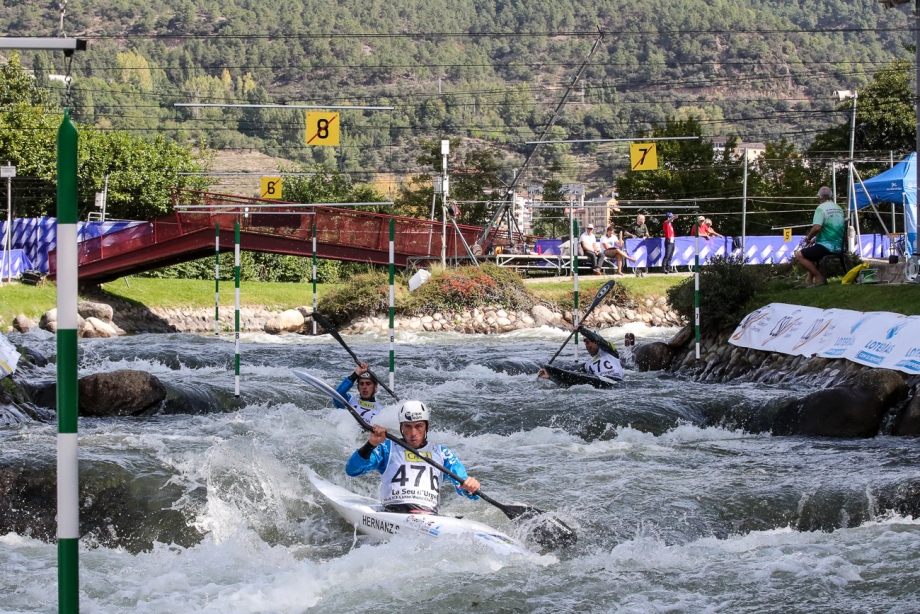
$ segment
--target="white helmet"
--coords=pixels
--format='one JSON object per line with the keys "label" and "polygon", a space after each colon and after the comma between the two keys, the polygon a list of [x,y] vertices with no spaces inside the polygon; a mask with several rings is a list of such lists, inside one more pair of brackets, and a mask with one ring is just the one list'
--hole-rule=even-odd
{"label": "white helmet", "polygon": [[401,406],[398,413],[399,423],[422,421],[430,421],[430,411],[424,403],[416,400],[407,400]]}

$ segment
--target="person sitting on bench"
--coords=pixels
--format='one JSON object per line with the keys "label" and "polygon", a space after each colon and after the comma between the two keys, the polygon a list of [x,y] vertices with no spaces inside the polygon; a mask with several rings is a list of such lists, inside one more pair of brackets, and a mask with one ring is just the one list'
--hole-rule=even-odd
{"label": "person sitting on bench", "polygon": [[579,238],[579,244],[585,256],[589,257],[592,268],[595,274],[601,275],[605,260],[604,253],[600,244],[594,234],[594,228],[593,224],[588,224],[584,232]]}
{"label": "person sitting on bench", "polygon": [[629,256],[623,244],[618,239],[615,233],[615,229],[613,225],[609,225],[606,229],[606,233],[600,240],[601,245],[604,249],[604,255],[607,259],[616,260],[618,269],[617,274],[623,275],[625,260],[634,263],[638,260]]}

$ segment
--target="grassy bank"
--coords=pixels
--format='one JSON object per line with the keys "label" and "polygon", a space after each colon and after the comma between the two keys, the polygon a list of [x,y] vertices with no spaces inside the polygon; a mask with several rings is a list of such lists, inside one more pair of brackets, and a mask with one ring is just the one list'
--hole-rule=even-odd
{"label": "grassy bank", "polygon": [[832,308],[840,308],[866,312],[875,311],[886,311],[909,315],[920,315],[920,284],[884,285],[861,285],[857,284],[843,285],[833,281],[826,286],[811,288],[797,288],[785,280],[776,280],[768,283],[765,289],[757,294],[749,304],[750,312],[770,303],[779,302],[827,309]]}
{"label": "grassy bank", "polygon": [[[206,280],[130,278],[127,285],[123,278],[103,285],[104,294],[153,307],[172,308],[205,308],[214,306],[214,282]],[[44,288],[15,283],[0,287],[0,325],[5,329],[20,312],[37,322],[44,312],[56,307],[56,287],[49,281]],[[272,308],[285,309],[312,304],[312,285],[304,283],[259,282],[241,283],[241,304],[245,306],[264,306]],[[222,283],[220,289],[220,305],[230,307],[234,306],[234,287],[232,283]],[[320,297],[336,286],[332,284],[318,284],[317,290]],[[92,300],[82,296],[82,300]]]}
{"label": "grassy bank", "polygon": [[[616,277],[617,286],[623,287],[636,301],[651,297],[666,296],[667,289],[683,280],[684,276],[669,275],[638,278],[631,276]],[[537,298],[557,303],[564,302],[573,290],[573,283],[569,281],[555,281],[553,282],[529,282],[525,285]],[[596,290],[609,280],[586,276],[579,279],[579,291],[591,295],[595,294]]]}

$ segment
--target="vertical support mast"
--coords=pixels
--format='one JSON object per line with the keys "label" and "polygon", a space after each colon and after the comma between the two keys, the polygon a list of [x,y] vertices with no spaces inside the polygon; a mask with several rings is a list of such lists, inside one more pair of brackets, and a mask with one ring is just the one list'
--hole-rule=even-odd
{"label": "vertical support mast", "polygon": [[[315,220],[312,226],[312,300],[313,314],[317,313],[317,232]],[[315,337],[317,333],[317,325],[315,319],[312,318],[312,333]]]}
{"label": "vertical support mast", "polygon": [[220,240],[219,227],[219,220],[215,222],[215,266],[214,270],[215,290],[215,309],[214,324],[215,336],[219,335],[219,270],[220,266],[219,259],[220,254],[219,249]]}
{"label": "vertical support mast", "polygon": [[[574,348],[574,359],[578,361],[578,352],[579,342],[577,330],[579,323],[579,300],[578,257],[577,252],[578,250],[577,243],[570,243],[570,252],[572,256],[573,268],[574,301],[573,318],[573,326],[576,328]],[[572,220],[572,234],[574,238],[573,241],[577,241],[579,236],[577,220]]]}
{"label": "vertical support mast", "polygon": [[78,441],[78,374],[77,361],[78,315],[77,311],[78,291],[77,207],[78,199],[77,167],[78,133],[70,119],[69,109],[65,109],[64,117],[57,134],[57,200],[57,311],[58,315],[57,346],[57,410],[58,422],[57,455],[58,584],[59,612],[76,613],[79,609],[78,554],[79,530]]}
{"label": "vertical support mast", "polygon": [[395,270],[395,221],[392,217],[389,222],[389,387],[394,390],[395,364],[395,290],[394,286]]}
{"label": "vertical support mast", "polygon": [[[695,225],[695,258],[694,281],[694,296],[695,310],[694,314],[695,336],[695,357],[698,361],[701,356],[701,341],[700,318],[700,273],[699,250],[699,235],[700,223],[698,218]],[[696,209],[698,215],[700,210]]]}
{"label": "vertical support mast", "polygon": [[240,224],[238,219],[235,223],[234,267],[235,287],[235,330],[234,391],[235,397],[240,397]]}

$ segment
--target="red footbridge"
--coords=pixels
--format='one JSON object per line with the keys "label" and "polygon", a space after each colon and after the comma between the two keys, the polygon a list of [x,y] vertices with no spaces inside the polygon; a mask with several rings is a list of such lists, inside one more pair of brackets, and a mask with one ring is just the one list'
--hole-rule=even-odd
{"label": "red footbridge", "polygon": [[[395,264],[403,268],[421,261],[440,259],[442,240],[442,223],[355,210],[334,206],[296,207],[280,201],[176,189],[173,194],[176,213],[79,243],[79,278],[81,283],[100,283],[162,267],[213,255],[215,250],[215,226],[219,224],[220,252],[232,251],[234,247],[234,224],[239,220],[241,250],[301,256],[312,256],[313,223],[316,225],[317,255],[322,258],[379,264],[389,264],[389,222],[395,220]],[[447,230],[446,254],[449,259],[467,258],[467,252],[459,233],[470,247],[481,235],[483,227],[449,224]],[[56,272],[56,251],[49,254],[51,276]],[[493,232],[488,238],[489,244],[501,237]]]}

